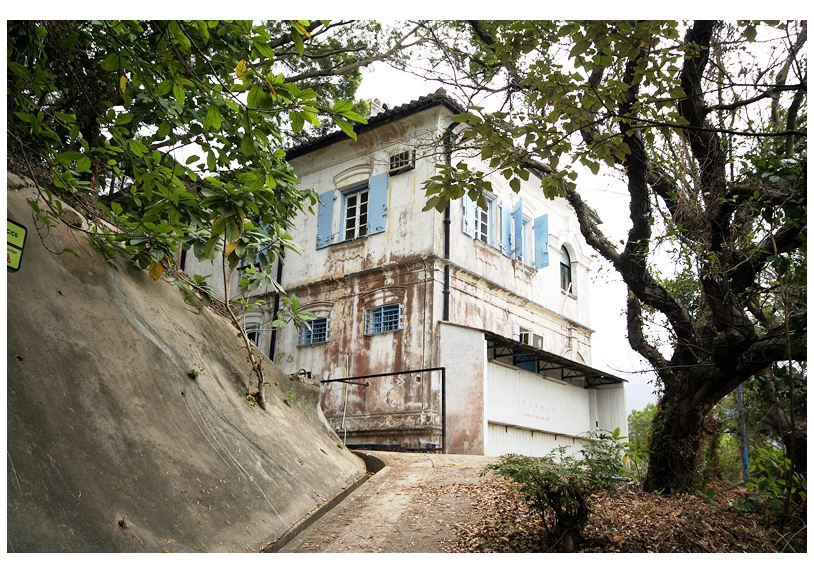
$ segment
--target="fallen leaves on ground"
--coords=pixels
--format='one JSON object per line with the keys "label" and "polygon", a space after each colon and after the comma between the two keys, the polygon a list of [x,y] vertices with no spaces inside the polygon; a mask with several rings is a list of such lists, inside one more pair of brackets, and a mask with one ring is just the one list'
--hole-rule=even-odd
{"label": "fallen leaves on ground", "polygon": [[[591,498],[593,512],[587,526],[574,545],[574,552],[636,552],[640,553],[699,552],[775,552],[790,551],[781,535],[761,522],[757,516],[739,514],[729,508],[724,495],[715,503],[694,495],[670,497],[644,493],[633,487],[626,487],[612,494],[602,493]],[[452,489],[458,500],[467,499],[472,511],[461,515],[454,527],[454,536],[442,545],[445,552],[560,552],[546,538],[544,528],[537,515],[529,510],[519,493],[500,477],[488,477],[475,484],[439,485],[424,493],[424,497],[449,498]]]}

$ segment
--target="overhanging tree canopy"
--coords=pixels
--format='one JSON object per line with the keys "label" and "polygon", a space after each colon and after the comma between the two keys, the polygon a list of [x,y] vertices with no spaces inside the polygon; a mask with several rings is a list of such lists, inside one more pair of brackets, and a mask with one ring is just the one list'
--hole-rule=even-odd
{"label": "overhanging tree canopy", "polygon": [[[297,179],[282,150],[310,125],[317,130],[325,120],[355,138],[351,123],[365,121],[353,99],[361,67],[385,58],[394,58],[412,41],[413,33],[388,32],[376,23],[297,21],[278,22],[214,21],[10,21],[7,26],[9,146],[33,177],[45,169],[40,202],[30,202],[41,224],[48,225],[63,212],[61,197],[91,215],[103,210],[115,229],[100,224],[88,232],[102,250],[123,249],[156,280],[171,265],[180,249],[192,249],[199,258],[224,257],[224,266],[234,267],[250,253],[255,254],[260,268],[251,267],[245,275],[251,285],[274,284],[266,264],[294,246],[285,230],[295,214],[317,202],[315,191],[297,189]],[[262,374],[242,327],[243,337],[262,390]]]}
{"label": "overhanging tree canopy", "polygon": [[[588,22],[476,21],[434,26],[436,69],[453,70],[447,77],[468,102],[487,92],[502,102],[497,112],[474,107],[454,119],[469,124],[457,145],[473,148],[517,190],[531,165],[544,172],[543,189],[548,196],[564,195],[574,209],[586,241],[619,272],[628,287],[627,318],[630,345],[653,365],[663,386],[650,447],[652,452],[646,486],[652,490],[685,489],[692,485],[706,418],[714,405],[746,379],[782,359],[806,360],[806,297],[779,297],[791,268],[805,266],[807,77],[806,22],[776,22],[764,27],[750,22]],[[625,182],[630,198],[630,228],[622,249],[612,242],[593,219],[578,190],[578,164],[594,172],[612,170]],[[461,164],[458,170],[443,170],[427,183],[430,205],[441,210],[447,201],[469,192],[477,200],[480,179]],[[670,240],[679,254],[677,266],[686,271],[699,295],[695,306],[689,305],[656,268],[655,245]],[[647,337],[643,308],[662,316],[671,333],[670,354]],[[782,302],[785,319],[779,324],[770,320],[773,306]]]}

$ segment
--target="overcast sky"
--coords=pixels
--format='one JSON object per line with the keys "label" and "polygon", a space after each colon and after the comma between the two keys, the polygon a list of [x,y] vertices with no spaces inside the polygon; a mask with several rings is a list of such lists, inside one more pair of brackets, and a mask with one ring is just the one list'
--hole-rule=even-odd
{"label": "overcast sky", "polygon": [[[621,377],[629,381],[626,387],[626,397],[628,413],[633,409],[640,410],[650,402],[656,403],[655,386],[655,375],[647,371],[649,366],[642,358],[629,347],[626,336],[626,324],[623,312],[626,299],[626,289],[619,275],[597,256],[591,287],[591,327],[596,331],[592,338],[592,366]],[[624,184],[609,176],[587,176],[578,179],[578,189],[586,201],[598,212],[603,224],[603,232],[618,242],[626,237],[630,221],[628,211],[628,197]],[[362,83],[356,97],[364,99],[376,98],[392,107],[404,104],[419,97],[433,93],[440,85],[427,82],[409,74],[397,71],[383,64],[379,64],[372,70],[364,70]]]}

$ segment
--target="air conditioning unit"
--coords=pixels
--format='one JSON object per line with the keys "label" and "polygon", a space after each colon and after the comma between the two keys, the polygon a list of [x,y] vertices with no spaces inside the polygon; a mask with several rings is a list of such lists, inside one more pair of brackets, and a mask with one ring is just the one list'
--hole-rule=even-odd
{"label": "air conditioning unit", "polygon": [[528,345],[540,350],[543,350],[543,336],[539,334],[531,332],[525,332],[521,331],[520,334],[519,341],[523,344]]}

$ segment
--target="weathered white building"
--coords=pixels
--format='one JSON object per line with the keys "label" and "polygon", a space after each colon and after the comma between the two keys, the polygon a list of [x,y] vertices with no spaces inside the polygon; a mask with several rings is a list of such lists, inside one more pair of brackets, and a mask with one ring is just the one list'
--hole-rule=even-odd
{"label": "weathered white building", "polygon": [[[423,210],[427,200],[422,183],[436,173],[436,164],[460,159],[443,146],[445,136],[458,131],[451,118],[463,109],[441,91],[380,113],[358,129],[358,142],[338,132],[288,152],[303,187],[316,189],[322,202],[315,214],[300,214],[291,232],[303,253],[286,257],[278,277],[288,294],[298,296],[302,308],[317,315],[308,328],[273,332],[258,328],[254,338],[285,372],[305,371],[324,384],[322,410],[347,444],[372,448],[437,450],[449,453],[498,455],[510,452],[541,456],[562,445],[572,445],[579,434],[598,429],[626,428],[624,380],[591,367],[591,334],[589,312],[591,259],[570,207],[563,198],[545,199],[535,174],[515,194],[499,174],[493,177],[486,211],[466,197],[452,202],[445,213]],[[267,308],[251,312],[246,319],[248,327],[270,324],[274,296],[267,296]]]}

